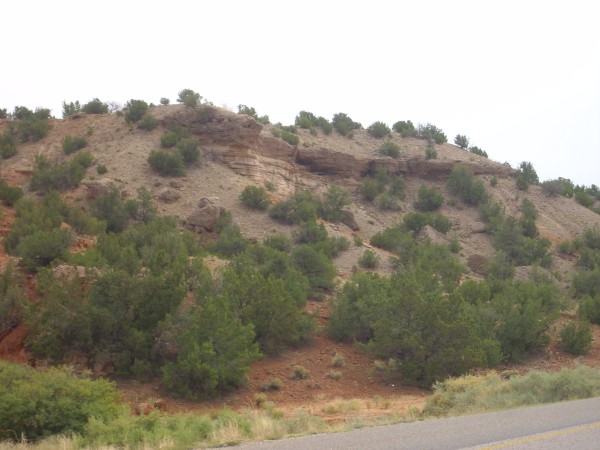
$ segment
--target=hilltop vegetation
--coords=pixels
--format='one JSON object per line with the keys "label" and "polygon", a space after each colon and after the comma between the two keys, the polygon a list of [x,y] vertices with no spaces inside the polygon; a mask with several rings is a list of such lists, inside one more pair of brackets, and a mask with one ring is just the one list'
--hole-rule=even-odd
{"label": "hilltop vegetation", "polygon": [[[176,106],[163,97],[158,106],[133,98],[122,107],[95,99],[82,105],[77,101],[63,104],[63,120],[52,119],[49,110],[18,107],[0,121],[0,153],[3,158],[0,198],[12,220],[3,235],[3,247],[8,255],[0,282],[0,340],[19,327],[26,329],[24,348],[33,360],[53,365],[78,364],[115,379],[160,382],[174,396],[193,401],[218,397],[248,384],[247,376],[256,361],[306,346],[325,333],[333,340],[355,346],[373,359],[372,383],[412,384],[427,388],[448,377],[525,361],[546,349],[553,336],[564,352],[584,355],[591,350],[593,330],[600,321],[600,196],[598,187],[577,186],[563,178],[541,182],[530,161],[513,170],[489,159],[486,151],[471,145],[466,135],[457,135],[452,146],[443,131],[433,124],[374,122],[365,128],[342,111],[329,119],[301,110],[292,125],[275,124],[248,105],[239,105],[237,114],[214,107],[196,91],[180,90]],[[63,431],[82,432],[95,414],[90,413],[71,428],[41,424],[31,439]],[[328,383],[345,381],[342,355],[325,376]],[[291,383],[311,379],[310,371],[296,363]],[[106,417],[114,418],[112,390],[106,387]],[[561,310],[572,318],[554,333]],[[264,390],[286,390],[272,376]],[[0,376],[19,369],[2,366]],[[62,377],[61,371],[49,371],[50,377]]]}

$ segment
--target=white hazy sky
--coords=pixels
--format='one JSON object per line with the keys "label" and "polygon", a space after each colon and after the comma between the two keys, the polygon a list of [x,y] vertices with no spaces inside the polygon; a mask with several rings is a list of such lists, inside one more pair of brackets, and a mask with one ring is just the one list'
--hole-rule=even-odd
{"label": "white hazy sky", "polygon": [[312,1],[195,1],[32,0],[3,2],[0,14],[1,46],[0,107],[12,110],[15,105],[48,107],[60,118],[62,100],[87,102],[93,98],[123,103],[132,98],[157,103],[162,96],[175,101],[179,90],[190,87],[218,106],[235,109],[240,103],[252,106],[275,122],[292,123],[300,109],[331,118],[335,112],[345,112],[365,126],[379,119],[391,125],[398,120],[412,120],[415,124],[430,122],[444,130],[451,142],[457,133],[468,135],[472,144],[485,149],[493,160],[515,164],[531,160],[542,180],[564,176],[579,184],[600,184],[600,7],[599,1],[473,1],[429,0],[395,1]]}

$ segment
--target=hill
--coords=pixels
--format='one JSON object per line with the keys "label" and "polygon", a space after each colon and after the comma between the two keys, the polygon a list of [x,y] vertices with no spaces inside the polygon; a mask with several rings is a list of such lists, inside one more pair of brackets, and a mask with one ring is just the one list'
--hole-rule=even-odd
{"label": "hill", "polygon": [[[360,258],[370,249],[380,260],[373,272],[388,276],[398,269],[395,250],[372,244],[373,236],[404,222],[413,213],[424,213],[424,208],[418,205],[424,187],[437,189],[444,202],[433,210],[447,219],[451,229],[443,233],[431,224],[415,227],[415,240],[455,246],[457,256],[467,269],[459,279],[485,280],[486,266],[498,249],[497,238],[477,207],[462,200],[446,183],[457,167],[466,168],[488,193],[487,205],[500,204],[506,216],[522,217],[525,199],[535,207],[535,240],[549,239],[548,253],[553,261],[539,269],[540,261],[514,261],[516,280],[528,280],[531,274],[542,272],[560,287],[563,296],[569,299],[562,304],[563,315],[544,333],[552,337],[549,344],[532,352],[519,362],[505,362],[503,367],[556,369],[574,363],[575,358],[561,351],[558,341],[559,328],[574,318],[577,301],[570,299],[578,252],[559,251],[559,246],[583,235],[585,230],[600,226],[600,215],[566,196],[552,195],[538,183],[519,190],[516,182],[520,171],[447,143],[435,144],[416,137],[403,137],[395,132],[379,140],[362,128],[354,129],[351,137],[298,127],[293,134],[300,141],[294,146],[280,137],[285,130],[279,125],[263,124],[249,116],[206,105],[193,108],[182,105],[164,105],[150,108],[148,114],[156,120],[156,128],[149,131],[127,122],[121,114],[74,114],[62,120],[49,119],[49,133],[38,141],[18,144],[18,153],[2,162],[1,176],[8,184],[22,187],[26,196],[36,198],[30,184],[39,154],[56,163],[72,159],[62,149],[67,136],[86,136],[86,150],[94,157],[93,167],[106,166],[106,174],[90,168],[79,185],[62,191],[64,202],[91,210],[93,199],[104,196],[114,184],[123,200],[134,199],[140,188],[146,188],[161,215],[176,216],[179,228],[193,231],[197,240],[209,247],[217,238],[217,218],[225,211],[232,212],[233,222],[252,244],[281,232],[292,239],[299,233],[299,227],[274,220],[265,211],[250,209],[239,198],[248,184],[267,188],[269,201],[277,203],[304,189],[317,196],[325,196],[331,186],[338,186],[351,198],[341,221],[318,220],[331,238],[347,238],[352,245],[333,258],[338,289],[361,270]],[[311,379],[285,383],[285,389],[269,391],[269,398],[281,406],[292,408],[309,404],[317,414],[334,398],[368,398],[378,395],[394,399],[398,407],[421,406],[424,391],[414,388],[402,388],[372,370],[374,355],[357,350],[350,342],[333,342],[324,331],[329,320],[335,289],[312,290],[306,309],[317,319],[318,332],[309,342],[254,363],[248,375],[250,383],[221,400],[202,404],[215,407],[223,402],[236,406],[251,404],[262,385],[276,378],[287,380],[294,366],[302,365],[312,373]],[[186,166],[184,176],[161,176],[147,163],[151,151],[161,148],[161,138],[171,129],[199,142],[200,161]],[[0,336],[0,357],[34,361],[24,344],[28,332],[21,322]],[[381,192],[375,201],[366,200],[363,189],[366,179],[386,178],[387,186],[396,178],[404,180],[404,196],[389,200],[390,205],[382,207]],[[168,399],[168,391],[157,381],[140,386],[122,381],[123,390],[133,404],[158,396]],[[594,342],[589,354],[579,360],[599,366],[600,344],[598,326],[593,325]],[[215,277],[226,264],[226,257],[211,255],[203,260]],[[342,354],[346,364],[341,381],[332,376],[331,359]],[[379,148],[386,142],[394,142],[400,151],[397,157],[383,156]],[[4,208],[3,235],[9,233],[15,216],[12,208]],[[35,292],[36,278],[28,274],[26,288],[30,299],[43,302]],[[170,408],[197,409],[197,402],[167,400]],[[93,237],[80,235],[76,247],[95,246]],[[108,366],[92,366],[99,375],[109,375]],[[12,121],[0,120],[0,133],[8,130]],[[89,365],[81,355],[68,361]],[[426,158],[428,148],[436,150],[436,158]],[[2,268],[13,257],[2,254]]]}

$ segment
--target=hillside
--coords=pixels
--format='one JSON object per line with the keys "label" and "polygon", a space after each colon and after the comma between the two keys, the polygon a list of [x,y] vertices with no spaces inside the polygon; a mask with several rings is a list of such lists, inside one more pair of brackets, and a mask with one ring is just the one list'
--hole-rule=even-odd
{"label": "hillside", "polygon": [[[460,279],[484,280],[486,260],[495,253],[494,236],[488,232],[477,208],[463,202],[449,191],[446,182],[458,164],[469,168],[490,194],[489,203],[500,202],[507,216],[519,216],[525,198],[537,208],[535,223],[540,237],[551,240],[552,266],[540,270],[557,283],[565,297],[569,297],[577,255],[558,252],[557,245],[581,236],[584,230],[600,226],[600,216],[571,198],[550,195],[538,184],[521,191],[516,185],[517,170],[449,144],[435,144],[437,159],[426,159],[427,140],[391,133],[391,140],[401,148],[398,159],[380,155],[379,148],[386,139],[376,139],[363,129],[355,129],[352,138],[298,128],[299,145],[293,146],[273,135],[274,125],[264,125],[249,117],[211,106],[201,105],[201,111],[181,105],[154,106],[148,111],[158,125],[153,131],[141,130],[116,114],[75,114],[63,120],[49,119],[49,134],[37,142],[20,143],[16,155],[1,162],[1,177],[9,184],[22,187],[26,196],[37,197],[28,187],[38,154],[57,162],[68,160],[62,145],[65,136],[87,136],[87,150],[95,160],[79,186],[62,192],[65,203],[80,205],[89,210],[89,202],[115,184],[123,199],[133,199],[140,188],[146,187],[160,215],[176,216],[181,229],[192,230],[199,243],[215,242],[217,233],[206,216],[206,204],[215,210],[231,211],[234,223],[250,242],[260,242],[279,231],[292,238],[299,228],[295,225],[284,225],[270,218],[267,212],[249,209],[239,199],[246,185],[268,186],[270,200],[276,203],[303,189],[322,197],[332,185],[341,186],[353,202],[345,208],[353,219],[335,223],[319,219],[331,237],[346,237],[353,244],[333,258],[338,288],[360,270],[359,258],[370,248],[380,259],[375,272],[390,276],[395,270],[391,252],[370,244],[372,236],[398,224],[413,211],[422,185],[439,189],[445,200],[437,210],[450,221],[451,230],[444,234],[426,225],[415,237],[447,245],[457,240],[459,246],[458,257],[468,270]],[[335,290],[311,294],[306,308],[317,318],[318,332],[312,341],[253,363],[248,376],[249,384],[219,399],[202,402],[173,400],[157,379],[144,384],[120,381],[127,400],[134,404],[162,397],[172,409],[215,408],[224,403],[237,407],[252,404],[262,384],[274,378],[285,379],[285,389],[269,392],[269,399],[289,411],[302,406],[319,415],[328,403],[337,398],[371,398],[378,395],[389,399],[395,412],[414,406],[421,407],[428,391],[413,387],[401,387],[371,371],[375,357],[348,343],[332,341],[325,333]],[[580,361],[600,368],[600,328],[592,324],[594,340],[587,356],[575,357],[563,352],[558,345],[558,328],[575,317],[576,304],[571,298],[564,303],[562,314],[547,331],[552,339],[548,345],[517,363],[505,361],[499,368],[554,370]],[[162,134],[176,125],[199,142],[201,163],[187,166],[185,176],[163,177],[153,171],[147,161],[150,152],[160,148]],[[391,177],[403,176],[406,195],[393,210],[384,210],[363,198],[359,189],[367,176],[375,177],[383,171]],[[20,323],[0,339],[0,357],[24,362],[35,360],[24,346],[27,329]],[[299,364],[311,371],[312,378],[295,383],[287,381],[292,367]],[[344,356],[345,364],[341,381],[330,378],[331,360],[337,354]],[[205,258],[205,264],[216,276],[227,261],[213,255]],[[11,230],[15,210],[3,207],[2,236]],[[30,300],[44,302],[34,290],[36,277],[27,274],[26,285]],[[526,280],[533,270],[531,266],[517,266],[515,279]],[[80,236],[80,250],[93,241],[90,236]],[[10,121],[0,119],[0,133],[8,129]],[[386,408],[373,406],[372,416],[384,413]],[[0,252],[2,267],[13,257]],[[100,176],[94,167],[105,165],[108,171]],[[101,367],[92,367],[98,375],[110,375]],[[341,419],[344,413],[329,419]]]}

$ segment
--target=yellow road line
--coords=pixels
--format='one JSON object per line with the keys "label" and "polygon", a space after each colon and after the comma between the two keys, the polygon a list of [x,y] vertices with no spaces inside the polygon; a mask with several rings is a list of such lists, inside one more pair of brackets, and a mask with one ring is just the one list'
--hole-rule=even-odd
{"label": "yellow road line", "polygon": [[521,444],[531,442],[548,439],[555,437],[562,436],[592,429],[596,428],[600,428],[600,422],[596,422],[596,423],[588,425],[555,432],[549,433],[543,435],[535,436],[530,437],[512,441],[481,448],[483,450],[491,450],[498,449]]}

